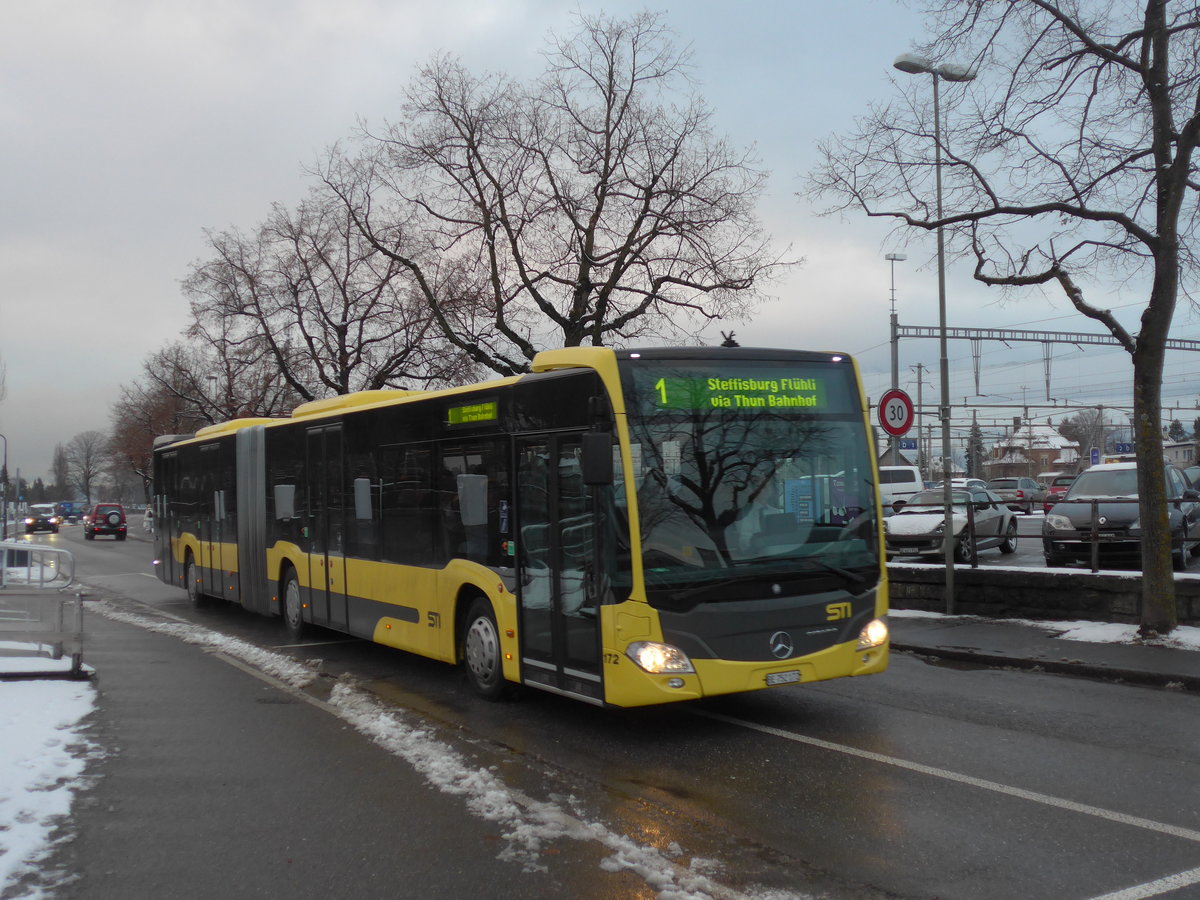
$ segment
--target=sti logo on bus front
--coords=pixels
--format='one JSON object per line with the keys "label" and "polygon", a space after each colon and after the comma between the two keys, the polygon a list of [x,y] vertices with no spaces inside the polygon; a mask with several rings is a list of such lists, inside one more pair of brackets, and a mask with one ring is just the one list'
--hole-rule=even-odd
{"label": "sti logo on bus front", "polygon": [[839,602],[826,604],[827,621],[834,621],[849,618],[853,615],[853,609],[851,603],[847,602]]}

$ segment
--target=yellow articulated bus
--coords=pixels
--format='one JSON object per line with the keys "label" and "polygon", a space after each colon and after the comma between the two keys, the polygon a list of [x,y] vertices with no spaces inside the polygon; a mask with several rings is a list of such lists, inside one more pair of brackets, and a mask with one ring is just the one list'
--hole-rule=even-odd
{"label": "yellow articulated bus", "polygon": [[236,420],[156,441],[154,467],[157,570],[162,581],[185,588],[195,604],[217,597],[281,619],[293,637],[315,625],[462,666],[475,693],[496,699],[512,684],[527,685],[603,705],[640,706],[884,671],[888,661],[887,587],[873,441],[856,364],[841,354],[723,347],[645,349],[571,348],[540,353],[527,374],[459,388],[428,391],[370,391],[303,404],[289,418]]}

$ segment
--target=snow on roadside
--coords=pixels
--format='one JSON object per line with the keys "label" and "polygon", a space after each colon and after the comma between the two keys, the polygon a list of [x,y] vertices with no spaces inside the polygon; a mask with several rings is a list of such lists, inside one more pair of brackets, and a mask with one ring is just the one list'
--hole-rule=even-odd
{"label": "snow on roadside", "polygon": [[[95,687],[88,681],[30,680],[0,682],[0,824],[0,895],[7,897],[43,897],[40,887],[17,888],[19,881],[37,870],[37,864],[50,852],[50,836],[59,822],[69,815],[75,792],[83,786],[83,777],[88,761],[100,752],[83,734],[83,720],[95,709]],[[5,671],[30,671],[25,663],[6,658],[2,663]]]}
{"label": "snow on roadside", "polygon": [[949,616],[939,612],[919,610],[891,609],[888,616],[898,618],[934,618],[951,619],[976,618],[981,621],[998,622],[1040,628],[1057,638],[1084,642],[1138,645],[1200,651],[1200,626],[1177,626],[1169,635],[1143,639],[1138,633],[1138,625],[1089,621],[1058,621],[1021,619],[1017,618],[998,620],[993,617]]}

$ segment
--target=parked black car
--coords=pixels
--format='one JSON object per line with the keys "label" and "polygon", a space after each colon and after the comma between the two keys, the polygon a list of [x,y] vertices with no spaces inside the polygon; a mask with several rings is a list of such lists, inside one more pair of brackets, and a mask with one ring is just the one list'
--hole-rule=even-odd
{"label": "parked black car", "polygon": [[[1093,506],[1095,510],[1095,532],[1098,560],[1102,562],[1140,565],[1142,532],[1140,526],[1136,462],[1121,462],[1092,466],[1077,477],[1063,499],[1046,514],[1043,526],[1043,548],[1047,565],[1059,565],[1066,562],[1091,562],[1093,541]],[[1167,499],[1180,501],[1167,503],[1175,569],[1183,570],[1200,546],[1200,493],[1192,487],[1180,469],[1166,465]]]}
{"label": "parked black car", "polygon": [[127,535],[127,524],[125,511],[122,505],[115,503],[103,503],[95,505],[85,518],[84,533],[85,539],[92,540],[98,535],[113,535],[117,541],[125,540]]}

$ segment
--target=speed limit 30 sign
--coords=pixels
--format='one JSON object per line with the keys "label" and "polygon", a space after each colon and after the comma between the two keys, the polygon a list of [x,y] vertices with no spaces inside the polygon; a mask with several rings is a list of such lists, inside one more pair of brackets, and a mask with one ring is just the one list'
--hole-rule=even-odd
{"label": "speed limit 30 sign", "polygon": [[910,430],[914,420],[914,407],[911,399],[907,393],[899,389],[891,389],[883,394],[878,403],[878,417],[880,425],[887,434],[894,436],[902,436]]}

